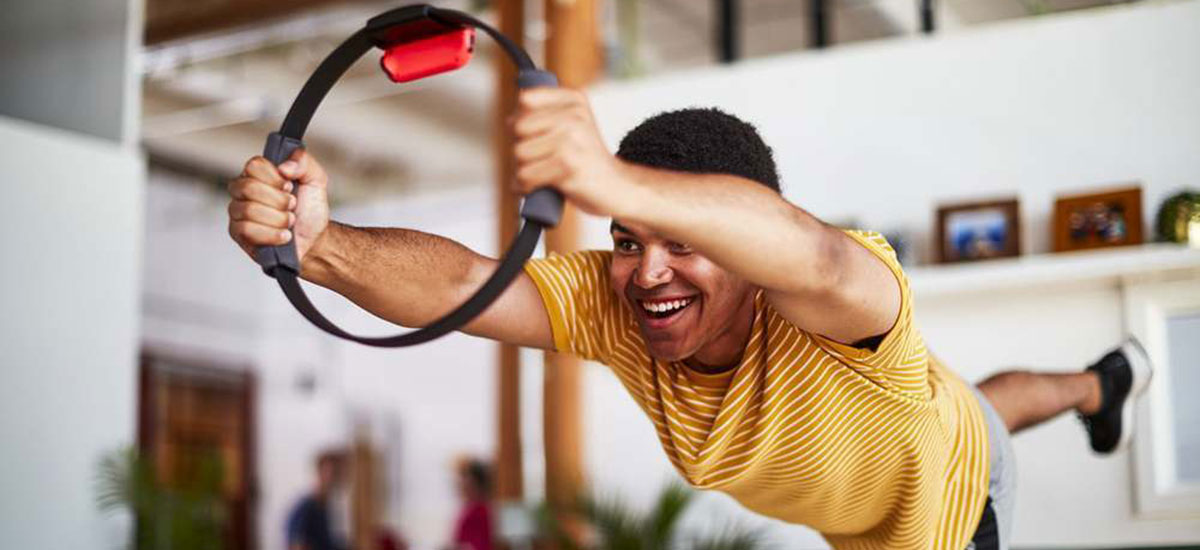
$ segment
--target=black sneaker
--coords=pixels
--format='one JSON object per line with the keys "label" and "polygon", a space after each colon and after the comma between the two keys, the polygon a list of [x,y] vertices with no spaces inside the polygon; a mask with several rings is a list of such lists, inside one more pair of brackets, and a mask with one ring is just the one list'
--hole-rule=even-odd
{"label": "black sneaker", "polygon": [[1140,343],[1135,338],[1130,338],[1118,348],[1109,352],[1086,370],[1098,372],[1101,391],[1101,407],[1094,415],[1079,415],[1088,431],[1091,448],[1097,453],[1108,454],[1127,447],[1134,429],[1133,412],[1135,398],[1145,390],[1152,375],[1151,363]]}

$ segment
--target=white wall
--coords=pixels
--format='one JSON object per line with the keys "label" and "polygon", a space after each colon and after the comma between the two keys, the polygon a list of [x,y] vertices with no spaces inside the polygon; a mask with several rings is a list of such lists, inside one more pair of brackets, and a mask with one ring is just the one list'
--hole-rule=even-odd
{"label": "white wall", "polygon": [[127,521],[102,515],[95,505],[94,478],[101,454],[134,443],[139,281],[144,163],[138,154],[109,142],[0,116],[0,184],[5,189],[0,204],[0,249],[4,257],[0,278],[0,335],[0,438],[4,448],[0,461],[0,528],[6,548],[95,548],[119,546],[125,539]]}
{"label": "white wall", "polygon": [[119,142],[132,143],[140,108],[135,52],[141,44],[143,2],[127,0],[28,0],[4,3],[4,17],[0,18],[0,72],[4,76],[4,85],[0,87],[0,114],[84,133]]}
{"label": "white wall", "polygon": [[[1163,5],[1149,4],[1006,24],[961,34],[840,48],[603,87],[593,93],[593,104],[611,142],[649,113],[693,104],[720,105],[759,124],[778,156],[790,199],[827,218],[857,217],[866,226],[928,230],[937,201],[1019,191],[1025,204],[1027,235],[1042,234],[1054,192],[1114,181],[1142,179],[1151,205],[1168,190],[1200,181],[1200,62],[1200,2]],[[382,351],[338,342],[308,326],[226,235],[221,195],[157,178],[150,187],[147,232],[145,341],[154,345],[246,359],[260,372],[261,516],[264,548],[280,548],[283,516],[290,501],[306,488],[308,460],[321,445],[348,437],[356,418],[364,418],[395,447],[398,477],[387,518],[401,525],[421,549],[444,541],[455,509],[446,462],[459,451],[490,452],[493,446],[492,346],[457,335],[410,351]],[[918,303],[918,315],[933,348],[970,380],[1009,364],[1077,368],[1121,335],[1119,294],[1112,288],[1057,289],[1053,301],[1035,295],[1036,305],[1008,296],[971,296]],[[1079,429],[1066,418],[1018,439],[1022,492],[1017,521],[1017,542],[1023,545],[1071,545],[1200,541],[1196,521],[1144,522],[1131,519],[1127,455],[1101,461],[1087,455]],[[604,367],[590,365],[587,372],[585,457],[595,487],[644,505],[673,474],[645,418]],[[492,249],[493,223],[485,183],[475,190],[336,211],[334,217],[355,223],[409,226],[444,234],[486,251]],[[732,516],[759,526],[783,549],[825,547],[813,532],[749,516],[723,495],[704,495],[691,524]],[[536,353],[530,353],[523,383],[527,480],[532,498],[540,496],[540,387]],[[384,325],[325,292],[313,291],[319,307],[352,329],[381,335]],[[604,222],[589,219],[585,232],[592,246],[607,246]],[[319,382],[311,395],[297,389],[296,379],[312,373]],[[1045,250],[1044,237],[1026,248]]]}

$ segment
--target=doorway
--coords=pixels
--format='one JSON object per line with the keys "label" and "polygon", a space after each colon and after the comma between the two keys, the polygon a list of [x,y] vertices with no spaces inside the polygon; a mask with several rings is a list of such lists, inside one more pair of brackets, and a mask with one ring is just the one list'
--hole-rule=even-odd
{"label": "doorway", "polygon": [[151,465],[158,482],[165,488],[189,494],[208,494],[217,504],[223,547],[232,550],[254,550],[257,541],[255,516],[256,502],[254,397],[257,383],[252,372],[244,366],[212,363],[192,358],[180,358],[157,352],[143,352],[140,363],[138,446]]}

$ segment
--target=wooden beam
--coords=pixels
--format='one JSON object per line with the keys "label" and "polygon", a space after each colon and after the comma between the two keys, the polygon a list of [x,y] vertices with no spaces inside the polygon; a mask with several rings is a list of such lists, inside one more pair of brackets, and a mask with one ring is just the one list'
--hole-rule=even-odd
{"label": "wooden beam", "polygon": [[716,0],[717,19],[716,24],[716,48],[720,63],[731,63],[740,59],[740,0]]}
{"label": "wooden beam", "polygon": [[827,47],[830,43],[830,22],[831,10],[829,0],[809,0],[810,8],[810,30],[811,34],[810,43],[810,47],[819,49]]}
{"label": "wooden beam", "polygon": [[[553,510],[560,511],[571,505],[584,489],[581,393],[582,363],[574,357],[548,352],[545,361],[543,423],[546,472],[546,496]],[[581,89],[592,83],[600,74],[602,62],[598,16],[599,0],[545,0],[544,9],[547,25],[546,68],[557,74],[561,86]],[[568,205],[561,224],[547,235],[547,251],[564,253],[576,250],[579,245],[579,218],[574,208]],[[566,527],[569,534],[579,535],[579,528],[568,523]]]}
{"label": "wooden beam", "polygon": [[924,34],[932,34],[935,29],[935,13],[933,0],[920,0],[920,9],[921,29]]}
{"label": "wooden beam", "polygon": [[[497,349],[497,436],[495,488],[495,498],[501,502],[519,502],[524,498],[520,419],[520,371],[519,348],[508,344],[500,344]],[[515,171],[512,156],[513,137],[506,121],[516,104],[516,69],[506,56],[495,55],[497,93],[495,99],[493,125],[497,219],[498,250],[506,250],[517,233],[519,223],[517,198],[511,191],[511,178]],[[524,5],[522,0],[499,0],[496,4],[498,30],[510,38],[519,46],[523,46],[524,24]]]}
{"label": "wooden beam", "polygon": [[350,448],[351,498],[350,550],[371,550],[377,547],[376,537],[378,533],[380,514],[380,500],[381,492],[376,481],[378,477],[378,458],[365,432],[361,431],[354,436],[354,440]]}
{"label": "wooden beam", "polygon": [[599,77],[603,61],[598,20],[599,0],[545,0],[545,17],[548,37],[545,47],[545,67],[557,75],[562,86],[580,88],[587,86]]}
{"label": "wooden beam", "polygon": [[147,0],[145,10],[144,45],[153,45],[161,42],[293,16],[304,10],[344,4],[362,3],[366,0],[291,0],[284,2],[273,0],[209,0],[201,1]]}

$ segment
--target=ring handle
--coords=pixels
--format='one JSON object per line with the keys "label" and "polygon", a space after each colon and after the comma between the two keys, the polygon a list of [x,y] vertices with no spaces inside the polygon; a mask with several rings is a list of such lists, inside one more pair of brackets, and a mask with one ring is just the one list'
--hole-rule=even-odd
{"label": "ring handle", "polygon": [[[551,188],[540,188],[526,195],[520,211],[520,216],[526,220],[538,223],[546,227],[555,227],[561,220],[563,209],[563,196],[558,190]],[[517,82],[518,89],[526,89],[538,87],[558,87],[558,82],[556,77],[552,72],[536,69],[519,70]]]}
{"label": "ring handle", "polygon": [[[260,247],[255,254],[255,260],[267,275],[274,277],[277,269],[282,268],[289,270],[293,274],[298,275],[300,271],[299,259],[295,243],[295,235],[293,231],[291,240],[282,245]],[[264,148],[263,157],[277,167],[291,157],[294,151],[304,148],[304,144],[301,140],[285,136],[277,132],[271,132],[268,137]],[[291,193],[295,196],[299,187],[294,185]]]}

